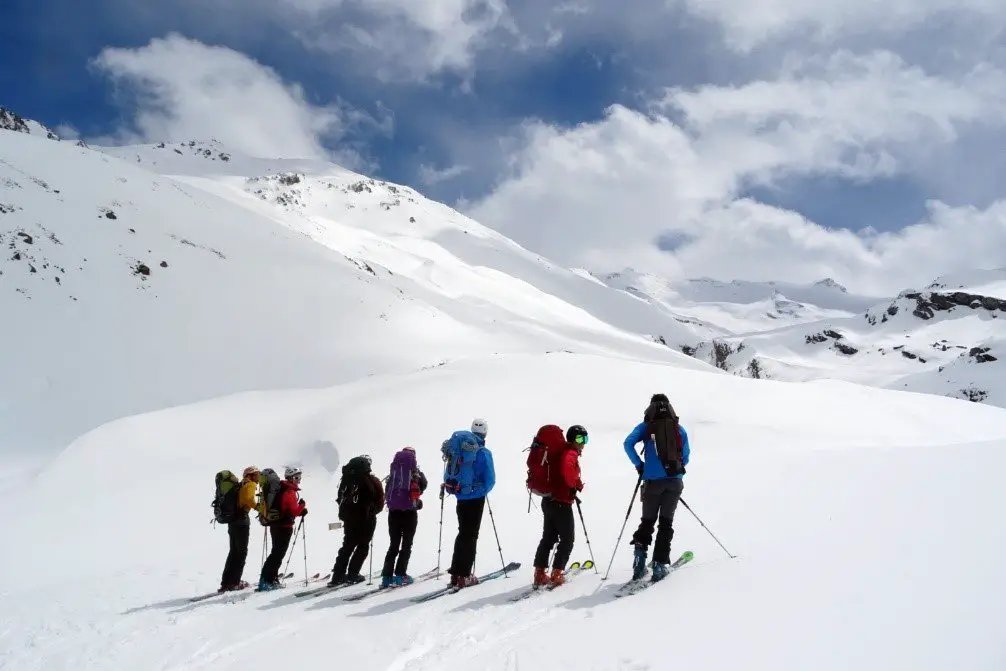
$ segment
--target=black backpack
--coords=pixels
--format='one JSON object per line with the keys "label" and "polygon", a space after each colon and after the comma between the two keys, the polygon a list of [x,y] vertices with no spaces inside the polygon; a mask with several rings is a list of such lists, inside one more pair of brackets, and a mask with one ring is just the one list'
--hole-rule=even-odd
{"label": "black backpack", "polygon": [[371,460],[365,456],[358,456],[351,459],[342,469],[342,476],[340,480],[337,497],[339,519],[343,521],[360,519],[366,516],[373,500],[373,485],[370,481],[371,467]]}
{"label": "black backpack", "polygon": [[214,521],[221,524],[227,524],[235,521],[239,518],[238,507],[238,496],[240,489],[240,482],[236,476],[228,470],[222,470],[215,475],[215,494],[211,504],[214,515]]}
{"label": "black backpack", "polygon": [[661,394],[654,394],[644,416],[647,427],[647,435],[654,443],[658,458],[669,476],[684,474],[685,470],[683,462],[683,442],[679,430],[679,418],[665,395]]}

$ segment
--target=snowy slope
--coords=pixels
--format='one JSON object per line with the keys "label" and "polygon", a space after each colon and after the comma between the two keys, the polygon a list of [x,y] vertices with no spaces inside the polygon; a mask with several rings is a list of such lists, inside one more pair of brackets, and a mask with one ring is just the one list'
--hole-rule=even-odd
{"label": "snowy slope", "polygon": [[[285,176],[227,176],[206,169],[201,177],[170,178],[150,171],[145,162],[25,133],[0,130],[0,287],[0,308],[9,327],[0,332],[0,343],[12,356],[0,387],[0,449],[25,454],[48,454],[82,433],[114,418],[246,390],[324,386],[380,372],[407,371],[452,359],[503,352],[539,352],[565,349],[703,366],[655,342],[649,330],[680,328],[620,293],[553,266],[491,232],[409,192],[392,215],[381,207],[369,183],[352,190],[363,179],[329,164],[279,166],[315,169],[326,176],[312,182],[319,191],[339,193],[334,202],[312,193],[315,211],[302,210],[275,203],[286,192]],[[260,162],[164,151],[181,161],[170,168],[181,173],[181,165],[238,167],[244,173],[266,167]],[[422,225],[410,231],[412,216]],[[396,187],[381,184],[382,194]]]}
{"label": "snowy slope", "polygon": [[[667,311],[703,334],[705,339],[779,329],[783,326],[811,322],[829,318],[850,316],[863,311],[881,299],[874,297],[853,295],[834,280],[827,279],[808,285],[780,282],[721,281],[705,278],[674,282],[646,273],[627,269],[599,278],[611,287],[630,293],[658,309]],[[694,341],[675,345],[694,345]]]}
{"label": "snowy slope", "polygon": [[[789,384],[585,355],[511,355],[456,363],[406,375],[379,376],[329,389],[245,394],[117,421],[78,439],[36,479],[24,479],[7,491],[10,499],[34,501],[6,523],[5,535],[19,539],[18,550],[0,555],[0,667],[29,671],[245,669],[254,666],[415,670],[544,668],[560,671],[615,669],[948,671],[1001,669],[1006,662],[1000,629],[1006,615],[1006,575],[1000,568],[1006,535],[998,519],[1006,498],[998,476],[1006,466],[1006,411],[996,407],[833,382]],[[476,569],[483,573],[499,565],[493,520],[505,559],[524,562],[519,574],[423,605],[409,602],[436,582],[350,604],[336,594],[304,603],[283,592],[190,604],[185,597],[215,588],[226,549],[226,532],[207,523],[213,474],[219,469],[300,463],[306,470],[308,572],[330,568],[341,534],[325,528],[334,517],[335,472],[350,455],[369,452],[382,476],[392,453],[404,444],[416,445],[421,465],[436,482],[440,441],[475,415],[487,417],[499,480],[483,523]],[[608,584],[587,573],[560,590],[516,605],[506,601],[529,582],[540,513],[527,510],[522,450],[541,422],[584,423],[592,435],[584,454],[583,514],[601,574],[608,566],[636,477],[619,443],[657,389],[670,393],[690,434],[693,451],[684,498],[738,559],[729,559],[685,508],[680,509],[673,551],[695,550],[695,562],[645,594],[614,601],[611,590],[629,574],[628,540],[640,512],[635,505]],[[411,566],[418,574],[436,565],[439,510],[435,494],[427,494]],[[254,526],[245,578],[256,579],[260,558],[259,527]],[[444,563],[448,559],[457,523],[450,504],[444,515]],[[289,569],[304,575],[304,542],[292,551]],[[375,568],[386,547],[386,515],[380,515]],[[578,523],[574,559],[591,556]],[[36,496],[42,487],[68,496]]]}

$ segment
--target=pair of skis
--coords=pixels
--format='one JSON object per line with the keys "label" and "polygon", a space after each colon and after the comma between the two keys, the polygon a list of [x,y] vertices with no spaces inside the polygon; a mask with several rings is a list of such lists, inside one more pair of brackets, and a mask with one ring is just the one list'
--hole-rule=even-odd
{"label": "pair of skis", "polygon": [[639,579],[628,581],[618,588],[614,594],[616,598],[633,595],[661,582],[668,577],[671,573],[693,560],[694,556],[693,551],[685,551],[670,565],[668,574],[659,580],[654,580],[645,576]]}
{"label": "pair of skis", "polygon": [[[253,588],[250,584],[243,588],[236,590],[220,591],[216,591],[192,597],[188,600],[191,602],[198,602],[212,598],[212,597],[245,592],[248,590],[258,592],[257,587]],[[330,573],[322,577],[320,573],[317,573],[308,578],[308,582],[315,582],[321,580],[326,580],[330,577]],[[287,580],[293,577],[293,572],[278,577],[279,580]]]}
{"label": "pair of skis", "polygon": [[[533,586],[509,599],[510,602],[518,602],[547,591],[551,591],[560,586],[555,584],[550,584],[542,586]],[[569,581],[584,570],[588,570],[594,567],[593,560],[587,560],[584,562],[573,562],[563,573],[564,583]]]}
{"label": "pair of skis", "polygon": [[[411,601],[417,603],[423,603],[440,597],[449,594],[453,594],[466,588],[450,585],[444,587],[429,593],[413,597]],[[477,585],[504,576],[517,571],[521,566],[521,562],[512,562],[503,568],[499,569],[478,577]]]}
{"label": "pair of skis", "polygon": [[[354,594],[344,597],[345,601],[356,602],[375,594],[382,592],[387,592],[410,586],[408,585],[392,585],[388,586],[379,586],[366,591]],[[409,584],[415,584],[436,578],[441,574],[438,568],[434,568],[413,578],[413,583]]]}
{"label": "pair of skis", "polygon": [[[316,588],[299,591],[294,593],[294,597],[301,598],[306,597],[311,598],[323,595],[342,588],[356,586],[354,585],[364,584],[364,581],[350,583],[346,582],[335,585],[327,584]],[[369,580],[373,580],[376,577],[380,577],[382,571],[376,571],[369,575]],[[330,578],[331,574],[325,576],[326,580]]]}

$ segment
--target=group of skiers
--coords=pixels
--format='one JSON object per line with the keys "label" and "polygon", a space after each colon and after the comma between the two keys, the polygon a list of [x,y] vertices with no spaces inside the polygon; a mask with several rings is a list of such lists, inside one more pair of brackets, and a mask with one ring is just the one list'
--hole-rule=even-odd
{"label": "group of skiers", "polygon": [[[381,587],[412,584],[408,568],[423,495],[429,484],[412,447],[404,447],[393,456],[388,476],[382,481],[374,475],[369,455],[354,456],[343,468],[337,499],[344,535],[328,585],[353,584],[367,580],[360,574],[376,530],[378,516],[387,506],[389,542],[382,569]],[[641,522],[632,537],[634,581],[645,576],[648,547],[654,543],[652,580],[659,580],[669,572],[674,513],[683,490],[683,477],[690,454],[688,436],[665,394],[653,394],[641,422],[625,438],[623,446],[639,477],[642,508]],[[242,577],[248,550],[251,510],[257,510],[259,521],[269,529],[272,548],[262,567],[257,589],[265,591],[281,587],[279,569],[293,537],[295,521],[309,513],[305,502],[299,495],[302,470],[294,467],[285,468],[283,480],[272,470],[248,466],[239,481],[229,470],[216,474],[215,521],[227,524],[230,543],[219,592],[248,588]],[[590,437],[583,425],[571,425],[565,432],[553,423],[539,428],[528,451],[526,485],[530,495],[540,495],[544,529],[534,557],[533,587],[560,586],[576,538],[572,504],[580,505],[579,493],[584,490],[579,459]],[[474,419],[469,430],[455,431],[440,447],[445,465],[440,490],[442,522],[444,496],[455,497],[458,528],[448,572],[452,586],[466,587],[479,582],[473,571],[484,508],[496,482],[492,451],[485,445],[489,427],[484,419]],[[635,449],[641,441],[644,449],[640,455]]]}

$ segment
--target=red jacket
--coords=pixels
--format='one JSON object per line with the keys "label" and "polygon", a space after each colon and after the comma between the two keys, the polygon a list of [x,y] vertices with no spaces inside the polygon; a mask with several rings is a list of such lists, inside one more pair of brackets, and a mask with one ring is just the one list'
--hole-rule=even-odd
{"label": "red jacket", "polygon": [[565,447],[556,451],[555,456],[550,455],[550,459],[558,459],[557,463],[553,461],[553,468],[550,473],[550,479],[552,486],[552,497],[554,501],[572,504],[576,495],[583,487],[579,462],[580,450],[567,442]]}
{"label": "red jacket", "polygon": [[279,509],[281,517],[280,522],[283,526],[292,527],[294,521],[307,507],[299,502],[299,488],[298,484],[287,480],[280,481],[281,490],[280,495]]}

